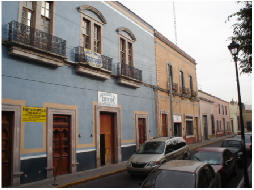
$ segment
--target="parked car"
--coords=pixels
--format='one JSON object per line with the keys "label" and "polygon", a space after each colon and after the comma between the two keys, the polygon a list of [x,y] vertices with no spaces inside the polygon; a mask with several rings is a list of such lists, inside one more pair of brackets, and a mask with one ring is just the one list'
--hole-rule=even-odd
{"label": "parked car", "polygon": [[158,137],[160,138],[155,138],[147,141],[141,145],[141,147],[137,150],[135,154],[132,155],[128,161],[127,167],[127,171],[131,174],[146,174],[148,173],[155,168],[159,167],[159,166],[167,161],[174,159],[189,159],[190,154],[189,147],[186,143],[184,139],[181,137]]}
{"label": "parked car", "polygon": [[219,175],[215,173],[214,169],[213,169],[209,163],[191,160],[173,160],[168,162],[167,162],[162,165],[157,169],[151,172],[144,181],[141,187],[150,188],[193,188],[197,187],[202,188],[221,187],[220,179]]}
{"label": "parked car", "polygon": [[[248,132],[244,134],[245,136],[245,146],[247,154],[250,156],[252,155],[252,133],[250,132]],[[240,139],[241,141],[241,135],[237,135],[233,138]]]}
{"label": "parked car", "polygon": [[237,159],[239,165],[242,166],[243,162],[242,164],[243,158],[243,153],[241,139],[233,138],[228,138],[223,141],[221,146],[226,148],[230,150],[233,154],[234,153]]}
{"label": "parked car", "polygon": [[197,160],[209,163],[212,166],[216,173],[218,173],[220,175],[222,184],[225,184],[226,180],[230,178],[233,174],[236,175],[237,173],[237,163],[235,155],[226,148],[218,147],[204,147],[197,150],[197,151],[192,157],[193,160]]}

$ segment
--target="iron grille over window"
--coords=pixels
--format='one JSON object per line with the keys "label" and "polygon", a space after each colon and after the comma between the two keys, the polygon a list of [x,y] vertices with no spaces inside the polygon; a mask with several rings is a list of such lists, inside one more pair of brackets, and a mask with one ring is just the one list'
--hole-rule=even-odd
{"label": "iron grille over window", "polygon": [[15,42],[21,44],[28,45],[32,47],[47,51],[51,53],[54,53],[59,55],[66,56],[66,41],[50,34],[26,25],[24,24],[19,23],[15,21],[13,21],[9,23],[9,41],[11,42]]}
{"label": "iron grille over window", "polygon": [[126,64],[122,63],[120,63],[118,69],[119,67],[119,75],[128,77],[129,78],[136,79],[134,80],[142,81],[142,71],[136,68]]}
{"label": "iron grille over window", "polygon": [[[75,47],[74,50],[75,58],[75,62],[87,62],[86,55],[85,57],[84,47],[82,47],[78,46],[80,47]],[[102,61],[102,68],[108,70],[108,71],[112,71],[112,58],[109,57],[104,55],[101,55]]]}

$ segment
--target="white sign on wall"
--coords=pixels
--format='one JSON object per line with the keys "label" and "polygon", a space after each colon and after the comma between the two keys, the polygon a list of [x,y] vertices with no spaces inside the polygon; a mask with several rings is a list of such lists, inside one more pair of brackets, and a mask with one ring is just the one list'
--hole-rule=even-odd
{"label": "white sign on wall", "polygon": [[181,123],[182,122],[181,115],[173,115],[173,119],[174,123]]}
{"label": "white sign on wall", "polygon": [[105,92],[100,92],[99,90],[98,95],[98,104],[101,106],[105,106],[116,107],[117,105],[117,94]]}

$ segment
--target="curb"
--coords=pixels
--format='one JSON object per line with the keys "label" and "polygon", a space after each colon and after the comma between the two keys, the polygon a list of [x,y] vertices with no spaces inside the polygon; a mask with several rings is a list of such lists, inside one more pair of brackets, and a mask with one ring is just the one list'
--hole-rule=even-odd
{"label": "curb", "polygon": [[111,175],[122,172],[126,170],[126,168],[122,168],[124,169],[121,169],[110,172],[99,175],[85,179],[81,179],[81,180],[69,183],[62,185],[56,187],[58,188],[64,188],[71,187],[71,186],[86,182],[87,182],[103,177]]}

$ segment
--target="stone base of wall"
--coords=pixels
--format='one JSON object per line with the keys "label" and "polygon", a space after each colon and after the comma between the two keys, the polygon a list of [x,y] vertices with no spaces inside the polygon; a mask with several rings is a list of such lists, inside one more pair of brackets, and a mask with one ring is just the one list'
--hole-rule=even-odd
{"label": "stone base of wall", "polygon": [[43,158],[33,158],[25,160],[21,160],[21,170],[23,173],[20,178],[20,182],[21,184],[28,183],[41,180],[46,178],[47,173],[46,170],[47,162],[47,158],[45,157],[41,157]]}
{"label": "stone base of wall", "polygon": [[134,146],[124,147],[121,148],[122,156],[122,161],[125,161],[129,159],[136,151],[136,145],[132,145]]}

